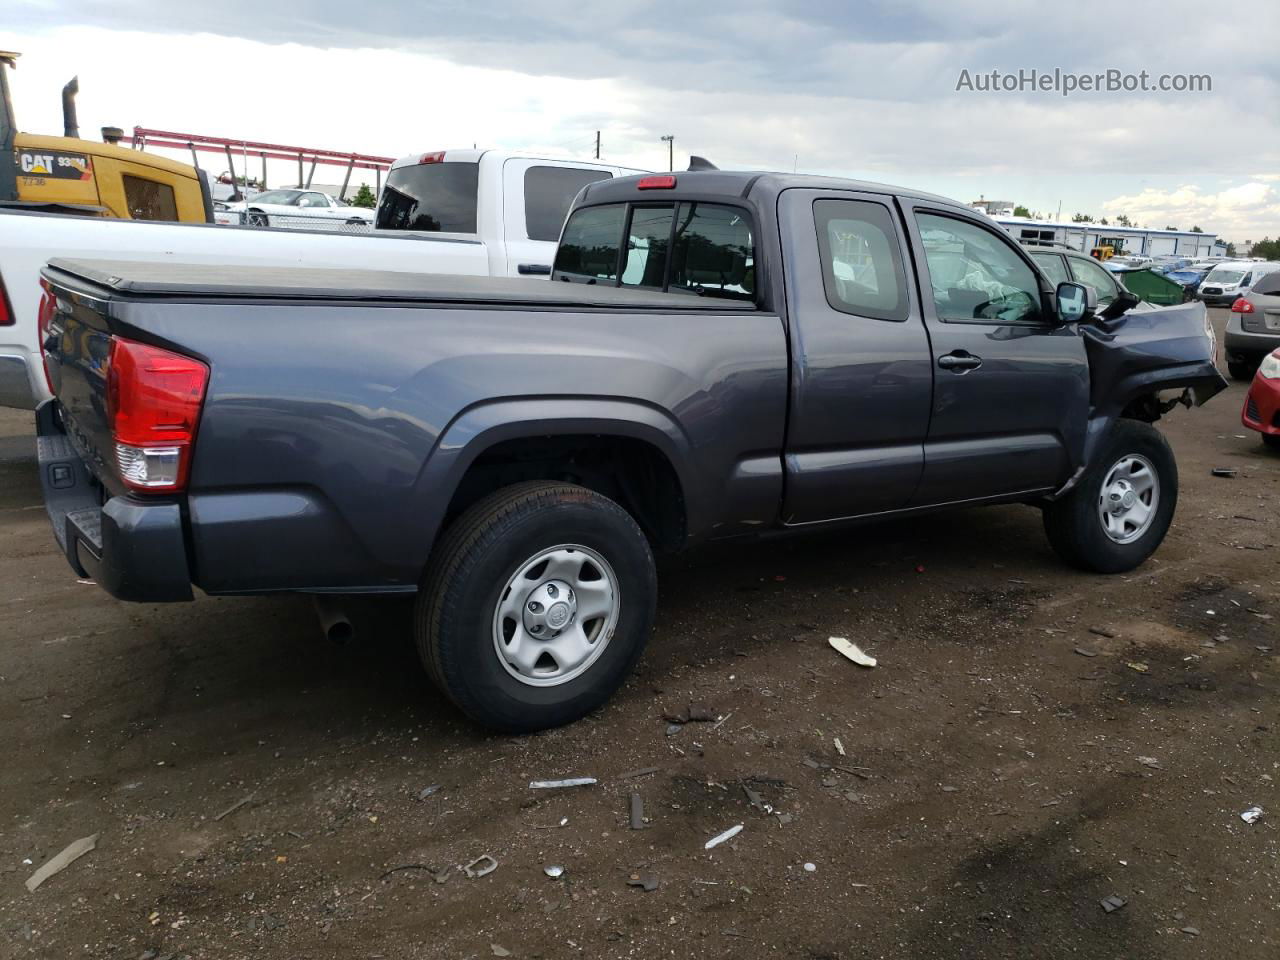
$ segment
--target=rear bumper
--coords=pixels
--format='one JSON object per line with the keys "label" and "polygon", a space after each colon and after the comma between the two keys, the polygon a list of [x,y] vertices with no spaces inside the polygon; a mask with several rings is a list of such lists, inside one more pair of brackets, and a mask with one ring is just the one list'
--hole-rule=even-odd
{"label": "rear bumper", "polygon": [[56,539],[73,570],[80,576],[92,578],[112,596],[125,601],[156,602],[193,600],[184,533],[181,505],[176,502],[146,502],[127,497],[110,497],[102,504],[102,489],[59,425],[54,401],[46,401],[36,409],[38,466],[46,507]]}
{"label": "rear bumper", "polygon": [[26,354],[0,353],[0,406],[15,407],[21,409],[34,409],[37,399],[31,380]]}
{"label": "rear bumper", "polygon": [[1263,356],[1280,346],[1280,332],[1253,332],[1243,330],[1240,315],[1233,314],[1228,321],[1224,336],[1224,348],[1229,359],[1240,360],[1260,361]]}

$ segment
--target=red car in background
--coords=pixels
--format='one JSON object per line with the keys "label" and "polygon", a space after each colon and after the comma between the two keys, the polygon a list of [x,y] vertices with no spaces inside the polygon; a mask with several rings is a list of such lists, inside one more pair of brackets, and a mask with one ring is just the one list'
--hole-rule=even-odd
{"label": "red car in background", "polygon": [[1264,358],[1251,384],[1242,413],[1242,422],[1245,427],[1261,432],[1264,443],[1275,449],[1280,449],[1280,349],[1276,349]]}

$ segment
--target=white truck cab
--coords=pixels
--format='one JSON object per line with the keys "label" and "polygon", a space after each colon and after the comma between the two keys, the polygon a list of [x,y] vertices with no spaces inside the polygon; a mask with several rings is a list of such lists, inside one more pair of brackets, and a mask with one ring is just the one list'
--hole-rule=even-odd
{"label": "white truck cab", "polygon": [[486,257],[490,276],[549,276],[560,231],[573,198],[587,183],[648,172],[599,162],[543,158],[483,149],[447,150],[413,154],[394,162],[379,199],[374,229],[380,232],[402,231],[479,246],[476,255]]}

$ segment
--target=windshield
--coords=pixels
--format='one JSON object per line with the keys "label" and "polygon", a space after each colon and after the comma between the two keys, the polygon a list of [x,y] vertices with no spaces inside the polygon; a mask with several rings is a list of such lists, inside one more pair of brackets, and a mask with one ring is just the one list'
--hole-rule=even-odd
{"label": "windshield", "polygon": [[478,162],[436,162],[396,168],[390,172],[377,209],[376,228],[382,230],[410,230],[475,234],[477,228]]}
{"label": "windshield", "polygon": [[1246,276],[1248,271],[1244,270],[1228,268],[1214,268],[1205,279],[1210,282],[1231,285],[1238,283]]}
{"label": "windshield", "polygon": [[302,191],[290,190],[278,190],[261,193],[256,195],[252,198],[252,202],[259,203],[287,205],[293,204],[300,195]]}

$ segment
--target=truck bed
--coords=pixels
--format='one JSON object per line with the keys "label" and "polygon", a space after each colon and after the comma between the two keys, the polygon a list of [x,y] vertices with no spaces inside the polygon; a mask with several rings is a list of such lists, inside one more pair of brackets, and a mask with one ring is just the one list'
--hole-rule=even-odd
{"label": "truck bed", "polygon": [[510,306],[537,309],[623,308],[633,310],[728,312],[753,312],[755,304],[738,300],[572,283],[550,283],[545,280],[423,274],[370,270],[232,266],[181,263],[67,259],[55,258],[49,262],[47,275],[69,285],[105,288],[126,299],[176,299],[209,302],[229,299],[351,301],[422,305],[481,305],[489,307]]}

